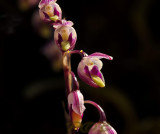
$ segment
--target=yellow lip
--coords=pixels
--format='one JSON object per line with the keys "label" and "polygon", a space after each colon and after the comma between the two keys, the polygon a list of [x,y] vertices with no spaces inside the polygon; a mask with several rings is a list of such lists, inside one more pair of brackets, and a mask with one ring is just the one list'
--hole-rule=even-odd
{"label": "yellow lip", "polygon": [[54,21],[58,20],[58,16],[57,15],[53,15],[55,16],[50,17],[50,20]]}
{"label": "yellow lip", "polygon": [[70,43],[67,41],[63,41],[62,40],[61,45],[63,51],[67,51],[70,47]]}
{"label": "yellow lip", "polygon": [[105,84],[100,77],[93,75],[91,75],[92,78],[95,83],[100,87],[105,87]]}

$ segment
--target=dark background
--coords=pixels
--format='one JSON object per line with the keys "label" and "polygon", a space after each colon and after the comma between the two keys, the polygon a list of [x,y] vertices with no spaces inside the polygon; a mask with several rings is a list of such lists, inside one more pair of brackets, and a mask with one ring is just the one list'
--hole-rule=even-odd
{"label": "dark background", "polygon": [[[117,130],[118,134],[159,134],[160,130],[160,86],[159,75],[160,37],[159,17],[160,9],[160,0],[78,0],[58,0],[57,2],[63,11],[63,15],[66,19],[74,22],[74,27],[77,31],[78,39],[75,49],[82,49],[89,54],[96,52],[102,52],[113,56],[115,60],[111,61],[103,60],[103,67],[102,71],[106,81],[106,88],[102,89],[95,89],[88,86],[80,81],[80,87],[85,99],[90,99],[95,101],[103,107],[107,117],[107,121]],[[0,81],[0,112],[1,110],[0,118],[1,124],[0,134],[14,133],[31,134],[62,134],[66,133],[65,120],[62,104],[62,100],[65,100],[65,92],[63,74],[63,70],[58,73],[52,70],[50,63],[47,58],[40,52],[45,43],[52,39],[52,34],[50,38],[42,38],[36,31],[31,22],[32,16],[37,8],[37,6],[31,8],[25,11],[19,10],[18,1],[8,0],[1,0],[0,3]],[[84,114],[83,122],[91,121],[98,122],[98,113],[94,107],[86,105],[87,109]],[[72,68],[76,75],[76,67],[80,60],[80,56],[72,56]],[[83,130],[78,133],[84,133]]]}

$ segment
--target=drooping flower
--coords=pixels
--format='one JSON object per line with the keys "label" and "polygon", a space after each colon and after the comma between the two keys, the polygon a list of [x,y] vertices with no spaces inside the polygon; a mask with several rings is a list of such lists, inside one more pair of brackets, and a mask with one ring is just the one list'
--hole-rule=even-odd
{"label": "drooping flower", "polygon": [[85,109],[84,103],[84,99],[82,93],[81,94],[80,90],[75,90],[77,91],[72,91],[68,96],[68,104],[69,110],[73,125],[75,130],[78,130],[80,127],[82,121],[83,113]]}
{"label": "drooping flower", "polygon": [[39,10],[40,18],[46,22],[49,23],[53,23],[58,20],[60,20],[62,16],[62,12],[61,9],[57,3],[56,2],[55,4],[56,0],[41,0],[39,4],[39,8],[40,8]]}
{"label": "drooping flower", "polygon": [[100,70],[102,69],[103,64],[101,60],[100,59],[104,58],[109,60],[113,60],[114,59],[110,56],[102,53],[95,52],[97,53],[94,53],[88,56],[84,57],[83,58],[79,64],[78,67],[77,71],[80,78],[86,83],[91,86],[96,88],[100,87],[104,87],[105,85],[105,81],[103,75]]}
{"label": "drooping flower", "polygon": [[71,26],[74,24],[70,21],[62,20],[58,23],[54,24],[54,28],[56,28],[54,35],[54,38],[56,43],[60,49],[60,50],[64,52],[70,50],[74,49],[77,38],[77,35],[75,29]]}
{"label": "drooping flower", "polygon": [[99,122],[94,124],[89,131],[89,133],[87,134],[117,134],[117,133],[113,127],[109,125],[106,121],[102,122]]}

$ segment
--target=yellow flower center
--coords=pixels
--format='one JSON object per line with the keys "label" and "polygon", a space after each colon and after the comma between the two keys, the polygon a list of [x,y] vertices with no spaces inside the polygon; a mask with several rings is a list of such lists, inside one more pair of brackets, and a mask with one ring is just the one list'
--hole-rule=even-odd
{"label": "yellow flower center", "polygon": [[100,87],[105,87],[105,84],[100,77],[93,75],[91,75],[92,78],[95,83]]}
{"label": "yellow flower center", "polygon": [[63,41],[62,40],[61,45],[63,51],[67,51],[70,47],[70,43],[67,41]]}
{"label": "yellow flower center", "polygon": [[56,15],[49,18],[53,21],[54,21],[58,20],[58,16]]}

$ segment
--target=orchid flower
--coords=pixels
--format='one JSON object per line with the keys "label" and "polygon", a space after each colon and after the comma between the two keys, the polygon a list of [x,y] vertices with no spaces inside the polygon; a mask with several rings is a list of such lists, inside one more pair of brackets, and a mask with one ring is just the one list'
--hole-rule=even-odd
{"label": "orchid flower", "polygon": [[40,18],[46,22],[51,23],[56,22],[54,21],[60,20],[62,16],[62,12],[61,9],[57,3],[54,3],[57,1],[53,0],[41,0],[41,1],[39,4],[40,11],[39,9]]}
{"label": "orchid flower", "polygon": [[90,104],[94,106],[99,112],[100,117],[99,122],[95,123],[91,128],[92,129],[90,129],[88,134],[117,134],[117,133],[112,126],[109,125],[106,121],[106,116],[102,108],[96,103],[92,101],[88,100],[84,101],[85,104]]}
{"label": "orchid flower", "polygon": [[100,59],[104,58],[109,60],[113,60],[114,59],[110,56],[102,53],[95,52],[97,53],[94,53],[88,56],[84,57],[83,58],[79,64],[78,67],[77,71],[80,78],[86,83],[91,86],[96,88],[100,87],[104,87],[105,85],[105,81],[103,75],[100,70],[102,69],[103,64],[101,60]]}
{"label": "orchid flower", "polygon": [[109,125],[106,121],[102,122],[99,122],[94,124],[89,131],[89,133],[87,134],[117,134],[117,133],[113,127]]}
{"label": "orchid flower", "polygon": [[79,91],[81,90],[75,90],[77,91],[72,91],[68,96],[68,105],[70,114],[75,130],[77,130],[80,128],[81,120],[82,122],[83,113],[85,109],[84,102],[84,98],[81,92]]}
{"label": "orchid flower", "polygon": [[71,26],[74,24],[70,21],[62,20],[61,22],[54,25],[54,26],[56,29],[54,34],[54,38],[56,43],[62,52],[63,52],[74,49],[77,37],[77,35],[75,29]]}

